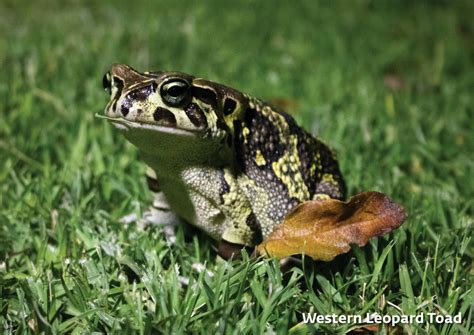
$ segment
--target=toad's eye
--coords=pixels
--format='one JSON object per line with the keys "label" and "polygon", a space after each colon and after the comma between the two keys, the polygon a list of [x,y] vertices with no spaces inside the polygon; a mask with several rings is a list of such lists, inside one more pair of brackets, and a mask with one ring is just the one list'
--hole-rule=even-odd
{"label": "toad's eye", "polygon": [[111,94],[111,79],[110,81],[111,76],[109,72],[107,72],[104,76],[102,82],[104,90],[110,94]]}
{"label": "toad's eye", "polygon": [[167,105],[175,107],[182,105],[189,100],[190,94],[190,87],[188,83],[182,79],[178,78],[173,78],[163,84],[161,87],[160,93],[163,100]]}

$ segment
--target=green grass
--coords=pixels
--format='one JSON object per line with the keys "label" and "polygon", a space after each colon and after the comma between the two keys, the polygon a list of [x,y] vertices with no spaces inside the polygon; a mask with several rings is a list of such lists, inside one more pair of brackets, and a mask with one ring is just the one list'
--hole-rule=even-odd
{"label": "green grass", "polygon": [[[4,333],[163,332],[231,333],[296,332],[343,333],[354,325],[301,325],[303,312],[323,314],[396,313],[463,313],[462,325],[404,325],[404,331],[422,334],[473,334],[473,247],[471,238],[474,213],[474,31],[472,3],[442,1],[399,4],[367,1],[342,2],[199,1],[177,1],[130,4],[124,1],[9,1],[0,2],[0,169],[0,327]],[[169,247],[158,227],[141,230],[134,224],[122,225],[119,218],[131,212],[142,214],[150,199],[143,177],[144,169],[135,150],[109,124],[93,116],[104,108],[107,98],[100,85],[103,74],[113,62],[125,62],[141,70],[157,69],[180,70],[225,83],[266,100],[276,97],[298,102],[291,112],[307,128],[336,148],[351,194],[366,190],[380,190],[405,206],[409,214],[407,222],[395,232],[327,263],[305,262],[305,267],[282,274],[275,260],[249,259],[231,263],[217,262],[208,240],[196,237],[187,243],[180,228],[177,245]],[[392,89],[383,84],[387,75],[403,83],[401,89]],[[205,263],[206,271],[198,272],[193,263]]]}

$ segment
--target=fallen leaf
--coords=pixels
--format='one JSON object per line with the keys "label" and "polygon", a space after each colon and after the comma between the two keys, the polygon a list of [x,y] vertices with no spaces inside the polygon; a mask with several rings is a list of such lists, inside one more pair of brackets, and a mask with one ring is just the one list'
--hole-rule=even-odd
{"label": "fallen leaf", "polygon": [[346,202],[333,199],[322,201],[307,201],[295,207],[286,217],[283,223],[277,226],[267,239],[256,247],[259,254],[282,258],[298,254],[305,254],[316,260],[330,261],[338,255],[350,251],[350,244],[365,245],[372,237],[381,236],[399,227],[406,218],[406,213],[402,206],[395,203],[382,193],[376,192],[364,192],[354,196]]}

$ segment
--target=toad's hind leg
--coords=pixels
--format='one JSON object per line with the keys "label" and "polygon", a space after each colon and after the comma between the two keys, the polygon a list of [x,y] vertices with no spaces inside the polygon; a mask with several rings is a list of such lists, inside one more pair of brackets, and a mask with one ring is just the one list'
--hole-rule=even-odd
{"label": "toad's hind leg", "polygon": [[175,228],[179,220],[177,216],[171,211],[170,206],[161,189],[154,170],[147,166],[146,177],[148,187],[153,195],[153,203],[143,215],[143,224],[154,224],[162,226],[166,238],[171,244],[176,242]]}

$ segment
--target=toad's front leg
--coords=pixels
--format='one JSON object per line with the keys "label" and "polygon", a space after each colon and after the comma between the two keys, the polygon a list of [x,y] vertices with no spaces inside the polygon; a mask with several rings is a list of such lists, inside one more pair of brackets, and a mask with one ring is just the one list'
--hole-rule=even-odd
{"label": "toad's front leg", "polygon": [[153,195],[153,200],[152,204],[144,214],[142,220],[143,225],[152,224],[163,226],[163,231],[168,242],[174,244],[176,241],[175,228],[179,220],[178,216],[170,209],[170,206],[164,194],[161,189],[155,173],[153,169],[147,167],[146,176],[147,184],[149,189]]}

